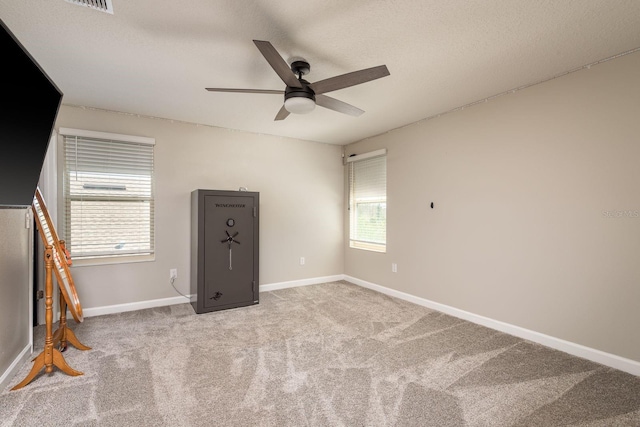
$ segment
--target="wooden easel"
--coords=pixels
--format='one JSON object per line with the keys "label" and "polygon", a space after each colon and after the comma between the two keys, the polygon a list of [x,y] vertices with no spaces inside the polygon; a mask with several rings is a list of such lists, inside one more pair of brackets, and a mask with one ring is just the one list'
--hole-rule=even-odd
{"label": "wooden easel", "polygon": [[[81,343],[67,324],[66,314],[68,307],[77,322],[83,322],[82,310],[69,269],[71,260],[63,240],[59,240],[39,189],[37,187],[32,209],[37,220],[39,233],[45,246],[45,314],[46,330],[44,350],[33,360],[34,364],[31,371],[23,381],[15,386],[10,390],[16,390],[23,387],[33,380],[44,366],[46,373],[52,373],[54,365],[66,373],[73,376],[83,375],[83,373],[72,369],[66,362],[61,353],[67,349],[68,343],[81,350],[90,350],[91,348]],[[53,334],[53,274],[55,272],[60,294],[60,319],[58,328]],[[57,344],[59,349],[54,348]]]}
{"label": "wooden easel", "polygon": [[53,251],[51,245],[47,245],[45,251],[45,270],[46,274],[45,285],[45,310],[46,330],[44,350],[34,359],[34,364],[30,372],[23,381],[16,385],[10,390],[17,390],[23,387],[32,381],[43,367],[46,373],[52,373],[54,365],[70,376],[76,376],[83,375],[83,373],[72,369],[66,362],[60,351],[54,348],[54,340],[52,331],[53,315],[53,285],[52,281],[53,261]]}

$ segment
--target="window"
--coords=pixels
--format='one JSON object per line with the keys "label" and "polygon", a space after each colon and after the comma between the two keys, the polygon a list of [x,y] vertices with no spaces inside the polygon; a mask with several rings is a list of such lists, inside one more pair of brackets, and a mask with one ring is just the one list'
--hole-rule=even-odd
{"label": "window", "polygon": [[154,252],[154,138],[149,138],[61,128],[59,133],[63,136],[64,163],[63,184],[64,210],[64,234],[67,248],[73,258],[99,258],[112,259],[123,256],[151,256]]}
{"label": "window", "polygon": [[386,252],[386,149],[347,158],[349,165],[349,189],[350,229],[350,247],[381,252]]}

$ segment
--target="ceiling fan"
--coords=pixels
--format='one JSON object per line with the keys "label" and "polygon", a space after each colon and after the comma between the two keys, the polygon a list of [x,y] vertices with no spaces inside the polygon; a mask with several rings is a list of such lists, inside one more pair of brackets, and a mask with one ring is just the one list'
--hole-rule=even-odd
{"label": "ceiling fan", "polygon": [[364,111],[356,107],[326,95],[325,93],[353,86],[390,75],[386,65],[379,66],[348,73],[311,83],[301,78],[310,72],[310,64],[302,58],[294,58],[289,66],[269,41],[252,40],[270,65],[286,85],[285,90],[245,89],[217,88],[205,88],[209,91],[220,92],[270,94],[284,95],[284,104],[275,117],[275,121],[283,120],[291,113],[302,114],[311,112],[315,108],[316,104],[325,108],[353,116],[360,116]]}

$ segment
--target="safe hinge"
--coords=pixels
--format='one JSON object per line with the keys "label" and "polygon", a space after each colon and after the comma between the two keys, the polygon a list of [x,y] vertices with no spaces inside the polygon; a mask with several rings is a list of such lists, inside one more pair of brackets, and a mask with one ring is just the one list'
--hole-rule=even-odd
{"label": "safe hinge", "polygon": [[254,206],[253,209],[253,217],[257,217],[257,207]]}
{"label": "safe hinge", "polygon": [[44,297],[44,291],[42,290],[38,290],[36,296],[37,300],[43,299]]}

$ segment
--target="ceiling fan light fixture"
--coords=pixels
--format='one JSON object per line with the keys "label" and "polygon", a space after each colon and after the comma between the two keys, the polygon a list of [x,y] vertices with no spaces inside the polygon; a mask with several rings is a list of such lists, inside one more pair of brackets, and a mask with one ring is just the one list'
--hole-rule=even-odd
{"label": "ceiling fan light fixture", "polygon": [[298,114],[305,114],[309,113],[314,110],[316,105],[313,99],[301,96],[296,96],[294,97],[290,97],[286,99],[284,105],[285,109],[291,113]]}

